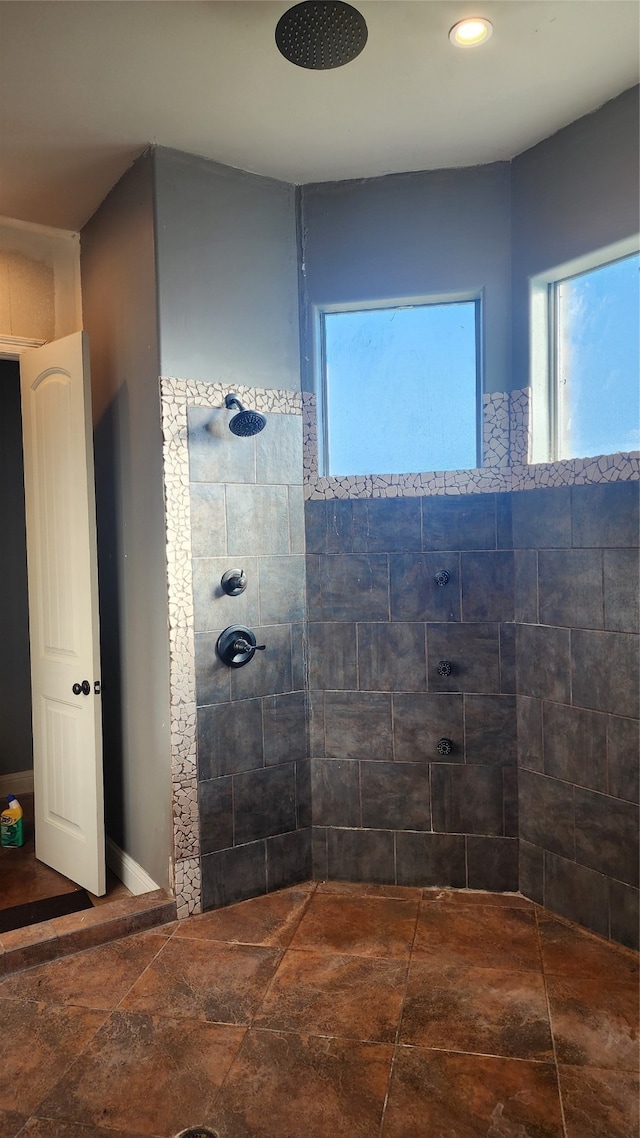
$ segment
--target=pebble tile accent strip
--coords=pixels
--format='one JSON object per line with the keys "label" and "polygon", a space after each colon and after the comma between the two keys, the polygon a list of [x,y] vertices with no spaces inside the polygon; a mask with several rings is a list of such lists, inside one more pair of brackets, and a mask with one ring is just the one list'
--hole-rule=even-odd
{"label": "pebble tile accent strip", "polygon": [[491,393],[483,395],[483,432],[484,462],[482,468],[471,470],[422,472],[403,474],[379,474],[320,478],[318,471],[317,410],[315,395],[303,392],[304,448],[304,497],[310,500],[351,499],[449,495],[527,490],[539,487],[640,479],[640,453],[634,452],[546,464],[527,464],[530,447],[530,388],[510,392]]}

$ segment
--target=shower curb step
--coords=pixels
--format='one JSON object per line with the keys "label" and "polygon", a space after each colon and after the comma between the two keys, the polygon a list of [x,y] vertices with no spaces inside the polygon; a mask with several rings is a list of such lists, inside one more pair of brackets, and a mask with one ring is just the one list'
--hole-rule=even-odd
{"label": "shower curb step", "polygon": [[174,921],[177,915],[175,898],[167,891],[159,889],[149,893],[117,900],[69,915],[4,933],[0,938],[0,977],[86,949],[94,947]]}

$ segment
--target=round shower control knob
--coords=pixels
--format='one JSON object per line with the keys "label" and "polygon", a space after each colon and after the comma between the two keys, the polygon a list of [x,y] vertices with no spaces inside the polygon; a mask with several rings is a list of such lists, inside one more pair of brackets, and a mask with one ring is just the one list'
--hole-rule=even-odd
{"label": "round shower control knob", "polygon": [[435,575],[435,581],[438,586],[443,587],[447,585],[450,579],[450,573],[446,570],[439,570]]}
{"label": "round shower control knob", "polygon": [[443,738],[438,741],[437,746],[437,750],[438,754],[443,756],[450,755],[453,749],[453,745],[451,740],[447,738]]}
{"label": "round shower control knob", "polygon": [[224,664],[232,668],[240,668],[252,660],[256,652],[265,650],[266,645],[257,645],[255,634],[249,628],[242,626],[230,626],[221,633],[216,644],[217,655]]}
{"label": "round shower control knob", "polygon": [[452,666],[450,662],[446,660],[442,660],[438,662],[437,668],[437,672],[439,676],[444,677],[450,676],[452,671]]}

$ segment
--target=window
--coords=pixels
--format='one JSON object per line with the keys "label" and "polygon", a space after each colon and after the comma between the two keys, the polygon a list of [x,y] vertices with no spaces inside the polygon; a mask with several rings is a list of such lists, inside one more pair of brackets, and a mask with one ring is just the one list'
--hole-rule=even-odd
{"label": "window", "polygon": [[[532,315],[533,419],[533,461],[552,461],[634,450],[640,448],[640,256],[636,253],[575,272],[558,272],[554,279],[534,282]],[[536,326],[536,302],[539,316]]]}
{"label": "window", "polygon": [[434,470],[468,469],[478,466],[479,300],[456,301],[350,311],[325,311],[320,314],[323,365],[321,381],[322,473],[334,476],[373,474],[395,474]]}

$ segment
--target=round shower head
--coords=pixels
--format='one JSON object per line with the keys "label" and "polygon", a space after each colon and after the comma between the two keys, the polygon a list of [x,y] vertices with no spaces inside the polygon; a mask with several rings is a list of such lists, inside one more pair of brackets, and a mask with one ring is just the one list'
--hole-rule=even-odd
{"label": "round shower head", "polygon": [[262,431],[266,425],[266,420],[265,416],[258,412],[250,410],[246,410],[235,395],[230,394],[225,397],[225,406],[229,409],[233,407],[239,407],[239,412],[229,421],[229,429],[236,435],[242,437],[250,437]]}
{"label": "round shower head", "polygon": [[339,0],[304,0],[285,12],[278,22],[275,33],[276,45],[283,56],[295,65],[309,69],[333,69],[349,63],[359,55],[367,41],[368,32],[366,23],[362,14],[350,5]]}

